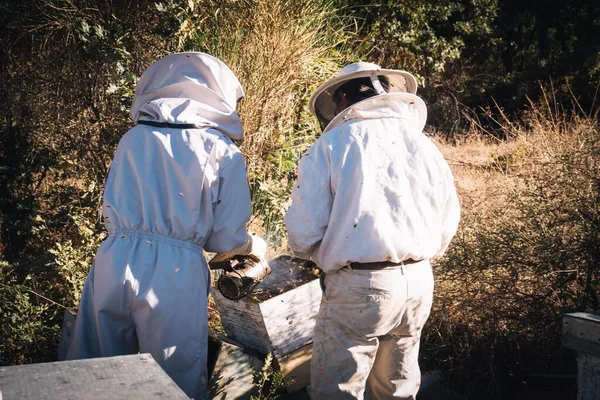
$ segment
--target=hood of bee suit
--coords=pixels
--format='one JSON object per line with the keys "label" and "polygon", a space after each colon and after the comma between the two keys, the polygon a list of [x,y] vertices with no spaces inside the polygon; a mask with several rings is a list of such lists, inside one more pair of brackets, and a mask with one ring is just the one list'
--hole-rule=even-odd
{"label": "hood of bee suit", "polygon": [[144,71],[136,86],[134,101],[129,114],[135,123],[141,120],[161,123],[182,124],[193,124],[199,127],[215,128],[233,140],[243,140],[243,131],[241,121],[236,111],[236,104],[245,94],[238,79],[228,66],[215,57],[199,52],[188,52],[169,55],[157,61]]}

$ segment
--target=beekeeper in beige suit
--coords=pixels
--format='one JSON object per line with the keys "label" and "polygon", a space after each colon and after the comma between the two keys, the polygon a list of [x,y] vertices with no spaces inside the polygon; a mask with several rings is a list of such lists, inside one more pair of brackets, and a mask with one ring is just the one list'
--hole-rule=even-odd
{"label": "beekeeper in beige suit", "polygon": [[260,237],[249,235],[245,227],[252,211],[244,158],[234,141],[243,138],[242,125],[235,106],[244,94],[241,85],[232,71],[221,61],[205,53],[189,52],[168,55],[154,63],[143,73],[137,85],[130,116],[136,125],[123,136],[119,142],[106,183],[102,209],[109,236],[100,246],[84,287],[73,339],[67,358],[72,359],[112,356],[148,352],[188,396],[197,399],[207,399],[208,298],[210,275],[203,251],[232,254],[251,254],[262,259],[267,246]]}
{"label": "beekeeper in beige suit", "polygon": [[460,209],[451,171],[437,148],[423,133],[426,117],[426,105],[415,95],[417,86],[413,75],[403,71],[382,69],[374,64],[361,62],[347,65],[337,75],[318,88],[309,101],[309,110],[320,120],[324,133],[302,157],[286,220],[290,247],[297,255],[314,260],[324,273],[322,277],[323,297],[316,323],[311,371],[312,399],[362,399],[366,391],[371,399],[415,399],[420,385],[418,355],[421,332],[431,310],[434,283],[430,259],[444,253],[456,231],[460,216]]}

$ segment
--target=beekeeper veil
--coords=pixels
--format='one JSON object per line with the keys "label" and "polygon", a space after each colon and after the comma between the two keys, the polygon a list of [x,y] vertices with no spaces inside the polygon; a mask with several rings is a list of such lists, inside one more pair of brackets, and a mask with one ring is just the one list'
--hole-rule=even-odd
{"label": "beekeeper veil", "polygon": [[134,122],[144,121],[159,124],[205,127],[213,127],[234,140],[244,139],[241,121],[236,111],[236,103],[244,97],[243,89],[239,81],[229,67],[217,58],[201,52],[187,52],[169,55],[157,61],[144,71],[136,86],[135,97],[130,114]]}
{"label": "beekeeper veil", "polygon": [[[318,120],[323,130],[335,116],[336,104],[334,99],[334,95],[337,89],[345,83],[351,80],[359,78],[370,78],[371,84],[378,95],[382,95],[396,93],[406,93],[415,94],[417,90],[417,82],[413,75],[405,71],[399,70],[383,69],[379,66],[375,64],[366,62],[355,62],[347,65],[341,69],[336,77],[330,79],[316,89],[309,100],[308,109]],[[388,83],[387,88],[385,90],[380,81],[380,77],[385,77]]]}

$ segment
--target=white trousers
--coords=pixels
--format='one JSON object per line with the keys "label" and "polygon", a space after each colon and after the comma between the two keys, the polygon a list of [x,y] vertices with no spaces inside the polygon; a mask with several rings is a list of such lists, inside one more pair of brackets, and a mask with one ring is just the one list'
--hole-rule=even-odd
{"label": "white trousers", "polygon": [[123,232],[110,236],[100,247],[84,287],[71,346],[66,359],[76,359],[113,356],[139,353],[149,353],[184,392],[190,397],[197,399],[207,399],[207,370],[208,322],[207,299],[209,287],[209,272],[201,249],[185,242],[174,240],[164,237]]}
{"label": "white trousers", "polygon": [[361,399],[365,396],[374,400],[397,399],[415,399],[419,388],[421,375],[418,363],[419,346],[422,329],[430,313],[433,295],[433,276],[430,261],[423,261],[400,269],[373,271],[343,269],[326,275],[323,282],[324,292],[315,327],[313,354],[311,364],[311,399]]}

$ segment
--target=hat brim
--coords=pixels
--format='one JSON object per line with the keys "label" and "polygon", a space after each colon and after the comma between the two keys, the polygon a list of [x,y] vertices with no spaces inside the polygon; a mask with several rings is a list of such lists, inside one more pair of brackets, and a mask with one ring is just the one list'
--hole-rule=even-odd
{"label": "hat brim", "polygon": [[308,107],[309,111],[322,123],[328,124],[335,116],[336,105],[333,99],[333,95],[338,88],[345,83],[353,79],[375,76],[385,76],[389,81],[388,93],[403,92],[416,94],[417,90],[417,82],[414,76],[408,72],[400,70],[382,69],[369,70],[359,71],[341,76],[334,77],[318,87],[309,100]]}
{"label": "hat brim", "polygon": [[370,106],[368,104],[375,100],[377,100],[381,106],[393,110],[397,115],[401,113],[404,119],[410,120],[416,123],[418,131],[423,131],[426,123],[427,115],[427,108],[423,100],[417,96],[412,94],[400,92],[379,95],[363,100],[357,103],[336,115],[323,130],[323,134],[338,126],[346,121],[356,118],[368,118]]}

